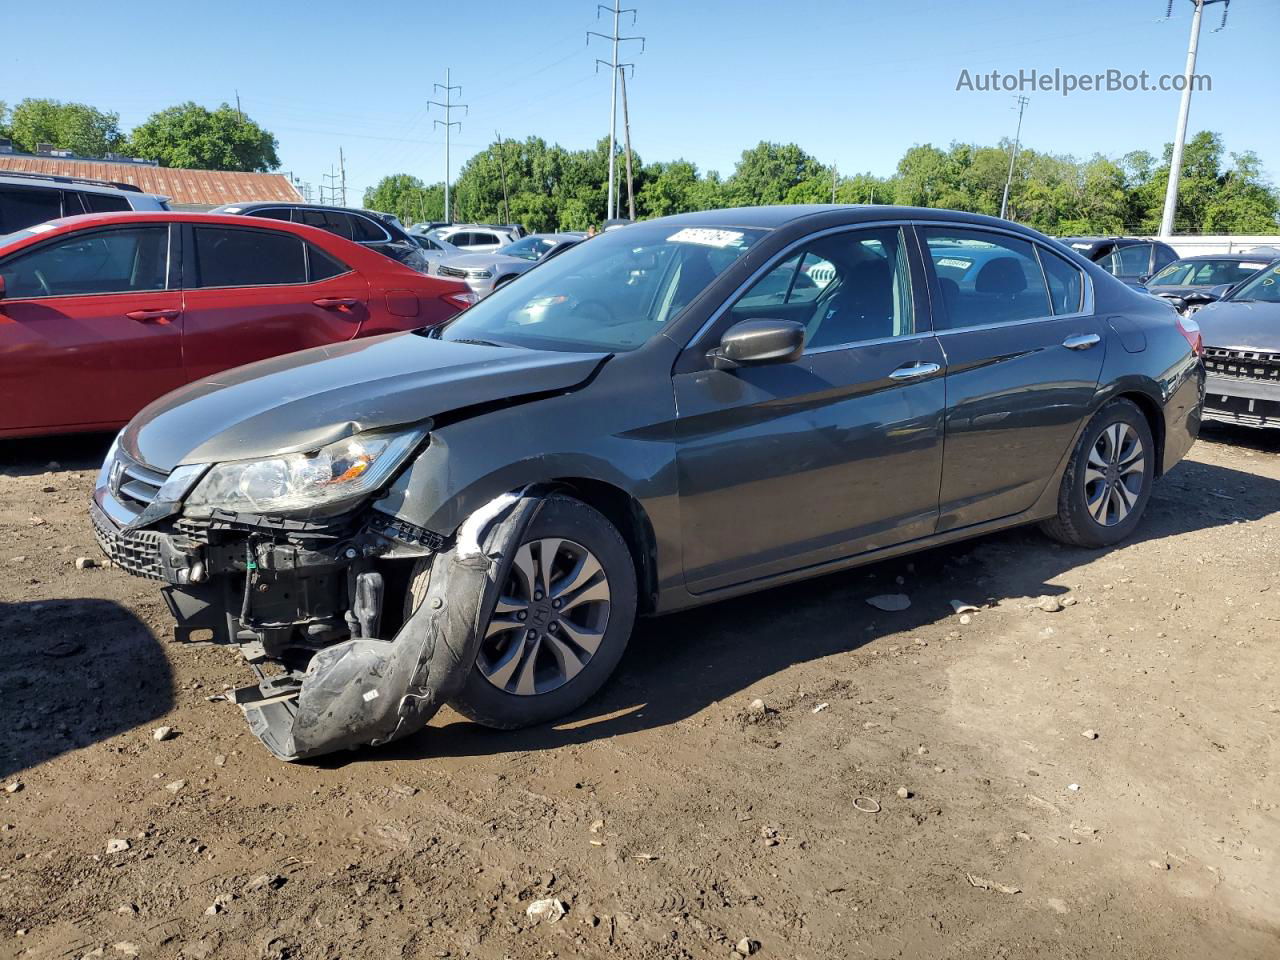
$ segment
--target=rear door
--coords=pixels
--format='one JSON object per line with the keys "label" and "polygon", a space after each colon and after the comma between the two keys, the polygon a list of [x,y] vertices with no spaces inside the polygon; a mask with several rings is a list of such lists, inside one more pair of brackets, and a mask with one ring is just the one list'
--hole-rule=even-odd
{"label": "rear door", "polygon": [[1105,324],[1093,313],[1092,296],[1082,270],[1043,246],[1003,231],[923,224],[918,229],[930,274],[934,323],[947,363],[945,439],[938,532],[1017,514],[1033,505],[1068,448],[1095,395],[1106,347]]}
{"label": "rear door", "polygon": [[6,291],[0,302],[0,429],[12,431],[107,427],[127,421],[147,403],[185,382],[181,354],[181,295],[170,259],[170,245],[178,241],[177,229],[163,223],[83,230],[16,253],[0,264]]}
{"label": "rear door", "polygon": [[348,264],[290,232],[263,227],[240,227],[186,224],[183,261],[184,311],[183,361],[190,380],[254,361],[311,347],[353,339],[368,316],[369,287],[362,275]]}
{"label": "rear door", "polygon": [[[722,314],[707,334],[684,355],[673,379],[678,415],[677,461],[685,577],[690,591],[701,593],[929,535],[935,529],[942,462],[942,416],[945,402],[942,351],[929,326],[923,280],[909,229],[893,225],[827,232],[786,254]],[[704,355],[730,325],[745,319],[791,319],[806,325],[806,352],[795,362],[718,370]]]}

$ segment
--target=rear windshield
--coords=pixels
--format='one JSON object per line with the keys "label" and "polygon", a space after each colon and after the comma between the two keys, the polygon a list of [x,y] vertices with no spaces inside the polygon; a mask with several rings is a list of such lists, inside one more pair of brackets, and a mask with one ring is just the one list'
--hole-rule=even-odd
{"label": "rear windshield", "polygon": [[657,223],[628,226],[606,232],[544,262],[497,290],[434,334],[446,340],[466,340],[549,349],[620,352],[635,349],[663,330],[693,300],[764,235],[765,231],[737,228],[683,227]]}

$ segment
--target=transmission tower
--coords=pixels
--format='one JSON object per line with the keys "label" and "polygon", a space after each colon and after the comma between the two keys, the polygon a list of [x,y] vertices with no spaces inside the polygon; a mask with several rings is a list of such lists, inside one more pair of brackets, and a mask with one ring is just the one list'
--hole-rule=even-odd
{"label": "transmission tower", "polygon": [[428,111],[432,105],[444,108],[445,120],[434,120],[433,126],[443,126],[445,130],[445,158],[446,174],[444,184],[444,197],[445,203],[444,220],[452,221],[450,206],[450,135],[453,127],[461,128],[461,121],[452,121],[450,112],[454,109],[463,109],[465,113],[469,113],[469,105],[452,102],[454,91],[461,95],[461,85],[451,85],[451,70],[447,67],[445,84],[434,84],[433,92],[443,91],[444,101],[428,100]]}
{"label": "transmission tower", "polygon": [[612,7],[601,4],[597,4],[597,21],[602,11],[612,15],[613,30],[609,35],[593,31],[587,31],[587,43],[595,36],[612,44],[612,60],[606,61],[597,58],[595,62],[597,70],[602,66],[610,68],[611,89],[609,151],[607,211],[606,219],[614,219],[618,214],[615,194],[616,172],[616,128],[618,79],[620,70],[630,67],[634,73],[634,64],[618,63],[619,43],[637,41],[643,45],[640,52],[644,52],[646,38],[641,36],[620,36],[619,31],[620,16],[626,13],[631,13],[634,27],[636,19],[636,9],[619,7],[620,0],[614,0]]}

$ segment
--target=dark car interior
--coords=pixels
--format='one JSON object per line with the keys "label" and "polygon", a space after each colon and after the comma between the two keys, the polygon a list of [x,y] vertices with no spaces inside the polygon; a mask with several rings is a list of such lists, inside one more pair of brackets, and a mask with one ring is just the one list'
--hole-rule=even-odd
{"label": "dark car interior", "polygon": [[3,268],[6,296],[10,298],[68,296],[105,293],[163,290],[166,284],[168,252],[168,231],[166,226],[115,230],[89,235],[77,235],[18,256]]}

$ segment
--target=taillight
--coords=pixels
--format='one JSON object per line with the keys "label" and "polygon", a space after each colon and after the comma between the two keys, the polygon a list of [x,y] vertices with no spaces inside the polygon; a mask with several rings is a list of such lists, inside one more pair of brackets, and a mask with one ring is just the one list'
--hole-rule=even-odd
{"label": "taillight", "polygon": [[1204,353],[1203,339],[1198,323],[1189,317],[1175,316],[1175,323],[1179,331],[1186,340],[1197,357],[1202,357]]}

